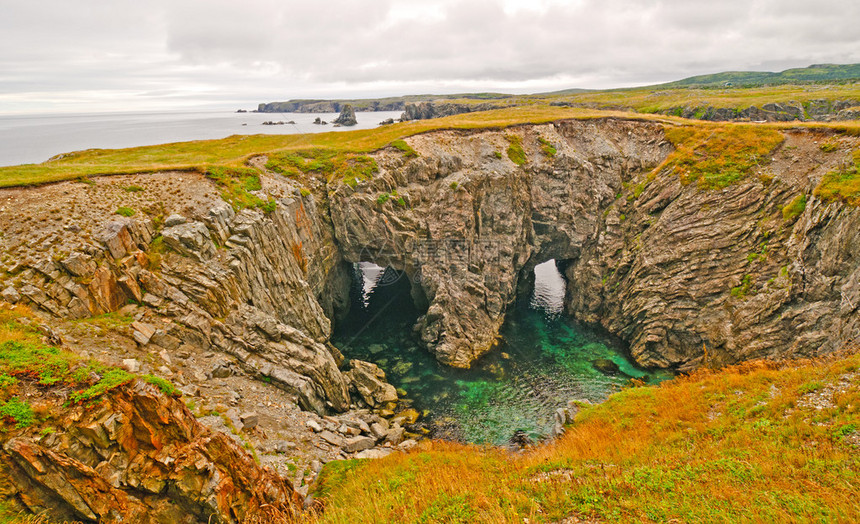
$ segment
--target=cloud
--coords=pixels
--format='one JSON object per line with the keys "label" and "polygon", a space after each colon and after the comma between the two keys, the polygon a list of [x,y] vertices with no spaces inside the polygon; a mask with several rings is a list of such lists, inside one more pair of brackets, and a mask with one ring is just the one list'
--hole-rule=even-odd
{"label": "cloud", "polygon": [[815,62],[860,62],[856,20],[860,19],[860,4],[851,0],[723,0],[719,2],[682,0],[532,0],[427,0],[420,2],[333,0],[321,2],[286,0],[232,0],[81,1],[44,0],[37,3],[9,3],[0,22],[0,112],[20,109],[29,92],[32,104],[44,103],[55,92],[58,99],[76,92],[77,107],[86,106],[87,93],[112,93],[107,99],[184,104],[217,99],[260,101],[298,96],[343,96],[455,90],[459,88],[511,90],[637,85],[717,71],[802,66]]}

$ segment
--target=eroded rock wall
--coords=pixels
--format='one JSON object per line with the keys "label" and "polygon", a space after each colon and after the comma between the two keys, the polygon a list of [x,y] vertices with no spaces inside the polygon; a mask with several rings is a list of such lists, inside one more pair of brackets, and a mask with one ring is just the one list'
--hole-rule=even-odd
{"label": "eroded rock wall", "polygon": [[[858,337],[858,209],[844,204],[821,202],[812,192],[826,172],[838,169],[847,152],[858,147],[855,137],[839,137],[838,152],[824,153],[818,144],[834,137],[809,131],[790,131],[770,162],[744,180],[721,190],[702,190],[694,184],[683,185],[676,173],[653,171],[673,149],[656,123],[611,120],[577,121],[490,131],[436,132],[408,139],[420,156],[414,159],[391,151],[376,155],[382,171],[374,179],[356,188],[338,187],[330,194],[335,235],[349,261],[367,260],[405,270],[413,279],[414,295],[427,303],[427,312],[416,325],[423,340],[443,363],[464,368],[491,349],[509,304],[514,300],[518,281],[536,264],[552,258],[563,262],[568,279],[567,312],[578,319],[600,324],[629,343],[633,357],[642,365],[688,369],[704,364],[719,365],[752,358],[815,355],[831,351]],[[807,205],[799,216],[787,217],[782,210],[799,195],[806,195]],[[522,144],[527,162],[519,166],[507,155],[512,143]]]}
{"label": "eroded rock wall", "polygon": [[265,520],[275,516],[298,519],[301,514],[301,500],[290,483],[269,469],[262,467],[232,439],[223,433],[212,432],[200,424],[180,400],[165,395],[141,380],[110,392],[100,403],[70,408],[58,430],[34,437],[24,433],[2,439],[0,475],[3,491],[32,513],[45,513],[53,519],[95,522],[206,522],[237,523],[252,518]]}

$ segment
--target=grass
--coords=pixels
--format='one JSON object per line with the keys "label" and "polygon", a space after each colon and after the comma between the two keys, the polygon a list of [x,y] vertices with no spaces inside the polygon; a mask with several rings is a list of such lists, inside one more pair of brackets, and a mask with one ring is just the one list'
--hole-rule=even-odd
{"label": "grass", "polygon": [[800,386],[816,380],[824,386],[838,383],[841,377],[860,368],[860,356],[844,356],[824,361],[784,364],[753,362],[716,372],[705,369],[657,386],[630,388],[612,396],[606,403],[584,408],[561,439],[521,454],[510,454],[497,449],[438,442],[423,442],[416,453],[390,455],[382,460],[331,462],[324,467],[314,491],[327,505],[319,521],[336,523],[397,522],[555,522],[568,517],[605,522],[746,522],[857,521],[860,516],[856,487],[860,477],[860,455],[849,441],[860,426],[860,385],[855,381],[820,410],[800,402],[808,392]]}
{"label": "grass", "polygon": [[[740,285],[732,288],[730,292],[732,296],[738,298],[743,299],[753,291],[753,282],[751,274],[745,274],[742,278]],[[752,262],[758,259],[758,254],[756,254],[756,258],[751,261],[748,257],[748,261]]]}
{"label": "grass", "polygon": [[813,194],[822,199],[828,201],[841,201],[856,206],[860,205],[860,150],[852,152],[851,162],[847,163],[843,169],[827,173],[816,188]]}
{"label": "grass", "polygon": [[418,157],[419,156],[417,152],[403,140],[399,139],[392,142],[391,146],[403,152],[405,157],[410,158]]}
{"label": "grass", "polygon": [[227,202],[237,211],[249,208],[258,208],[269,214],[276,209],[277,202],[270,197],[265,201],[253,193],[262,189],[259,172],[251,168],[235,168],[213,167],[206,170],[205,175],[216,183],[220,189],[222,198]]}
{"label": "grass", "polygon": [[748,177],[753,170],[761,168],[769,163],[771,152],[784,141],[784,136],[775,128],[770,126],[732,124],[726,125],[666,126],[665,131],[667,139],[675,146],[675,150],[657,170],[668,169],[679,174],[683,184],[695,183],[700,189],[721,189]]}
{"label": "grass", "polygon": [[299,180],[305,180],[310,177],[322,178],[330,182],[338,179],[349,185],[354,187],[360,182],[371,178],[378,171],[378,167],[374,159],[366,155],[338,151],[331,149],[315,148],[286,153],[278,153],[269,156],[266,167],[284,176]]}
{"label": "grass", "polygon": [[120,206],[116,211],[115,213],[122,216],[126,217],[130,217],[134,215],[136,213],[135,212],[132,208],[124,206]]}
{"label": "grass", "polygon": [[546,157],[550,158],[554,157],[557,153],[557,148],[551,143],[547,140],[542,137],[539,137],[538,140],[542,152]]}
{"label": "grass", "polygon": [[522,166],[528,161],[526,154],[522,146],[522,142],[520,137],[515,135],[506,135],[509,145],[506,152],[509,159],[517,165]]}
{"label": "grass", "polygon": [[793,200],[782,209],[783,218],[787,223],[793,220],[805,210],[807,202],[807,198],[805,194],[801,194],[796,196]]}
{"label": "grass", "polygon": [[[15,419],[19,425],[26,419],[30,425],[34,420],[26,418],[26,411],[21,400],[16,400],[20,389],[25,385],[42,389],[49,387],[63,388],[70,391],[68,397],[71,402],[88,402],[117,387],[135,380],[136,376],[121,368],[107,366],[95,360],[86,360],[69,351],[42,343],[40,333],[23,321],[32,314],[25,308],[2,305],[0,309],[0,414]],[[143,376],[143,380],[155,385],[167,394],[174,394],[176,390],[167,380],[151,376]]]}
{"label": "grass", "polygon": [[365,153],[383,148],[396,140],[423,132],[442,129],[470,129],[499,128],[528,123],[538,124],[569,118],[637,117],[631,113],[550,106],[545,103],[527,101],[520,107],[469,113],[442,118],[394,124],[373,129],[296,135],[235,135],[224,139],[194,141],[112,150],[90,150],[71,153],[58,160],[36,164],[0,167],[0,187],[32,185],[103,175],[140,173],[171,170],[205,172],[213,167],[230,168],[244,168],[251,157],[258,155],[271,155],[316,149],[331,150],[337,153]]}

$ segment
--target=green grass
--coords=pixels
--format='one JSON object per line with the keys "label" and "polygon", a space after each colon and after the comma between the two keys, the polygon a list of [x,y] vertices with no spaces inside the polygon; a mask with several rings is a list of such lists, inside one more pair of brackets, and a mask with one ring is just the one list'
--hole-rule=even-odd
{"label": "green grass", "polygon": [[117,209],[115,213],[122,216],[126,217],[130,217],[134,215],[136,213],[135,212],[132,208],[124,206],[122,206]]}
{"label": "green grass", "polygon": [[731,288],[731,295],[734,297],[743,299],[753,291],[752,287],[753,285],[752,275],[746,273],[742,278],[740,285],[735,287]]}
{"label": "green grass", "polygon": [[[0,402],[9,402],[23,382],[42,388],[51,386],[68,388],[74,391],[68,396],[71,402],[86,402],[97,398],[110,390],[134,380],[136,376],[123,369],[107,366],[98,361],[82,359],[72,352],[43,344],[39,332],[18,320],[27,315],[26,311],[5,306],[0,309]],[[169,394],[174,394],[176,390],[168,381],[148,375],[141,378]]]}
{"label": "green grass", "polygon": [[517,165],[522,166],[528,161],[526,154],[522,146],[522,142],[520,137],[515,135],[505,135],[510,145],[507,149],[507,155],[510,160]]}
{"label": "green grass", "polygon": [[542,152],[546,157],[550,158],[554,157],[557,153],[557,148],[551,143],[542,137],[539,137],[538,140]]}
{"label": "green grass", "polygon": [[852,153],[851,162],[846,165],[843,169],[827,173],[816,188],[814,192],[815,196],[827,201],[839,201],[847,203],[854,206],[860,205],[860,149]]}
{"label": "green grass", "polygon": [[220,189],[222,198],[227,202],[237,211],[249,208],[257,208],[269,213],[275,210],[277,203],[270,196],[266,201],[251,192],[262,190],[258,171],[251,168],[235,168],[213,167],[204,172],[206,176],[215,182]]}
{"label": "green grass", "polygon": [[141,378],[146,382],[155,386],[161,390],[163,394],[170,395],[175,395],[179,392],[174,385],[170,381],[163,378],[148,374],[146,375],[142,375]]}
{"label": "green grass", "polygon": [[695,183],[700,189],[721,189],[747,178],[753,171],[769,164],[771,152],[784,141],[784,137],[774,127],[755,125],[728,125],[665,126],[666,138],[675,146],[675,150],[657,170],[668,169],[679,174],[682,182],[686,184]]}
{"label": "green grass", "polygon": [[[802,403],[802,397],[839,381],[846,374],[860,369],[860,356],[854,354],[821,361],[790,364],[753,362],[719,371],[704,370],[657,385],[623,390],[602,404],[583,407],[574,424],[559,440],[522,453],[442,442],[423,442],[415,453],[393,454],[381,460],[330,462],[323,468],[314,491],[325,502],[325,510],[318,521],[337,523],[391,522],[557,522],[569,517],[594,522],[852,522],[860,519],[856,487],[860,477],[860,457],[849,440],[860,425],[860,385],[853,383],[820,410]],[[817,383],[816,389],[802,386]]]}
{"label": "green grass", "polygon": [[413,158],[419,156],[417,152],[403,140],[399,139],[392,142],[391,146],[403,152],[405,157],[409,158]]}
{"label": "green grass", "polygon": [[805,194],[801,194],[796,196],[793,200],[782,209],[783,218],[787,223],[793,220],[798,216],[806,209],[807,199]]}

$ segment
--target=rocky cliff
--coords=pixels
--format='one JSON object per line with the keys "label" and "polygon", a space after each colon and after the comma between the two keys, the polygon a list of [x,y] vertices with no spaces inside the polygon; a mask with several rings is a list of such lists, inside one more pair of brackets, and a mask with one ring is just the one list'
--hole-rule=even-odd
{"label": "rocky cliff", "polygon": [[665,114],[697,119],[715,121],[758,121],[779,122],[802,121],[831,121],[854,120],[860,118],[860,101],[854,100],[838,100],[817,99],[804,102],[767,103],[760,106],[751,106],[744,108],[720,108],[707,105],[697,106],[677,107],[661,112]]}
{"label": "rocky cliff", "polygon": [[[565,267],[568,280],[567,312],[580,319],[600,324],[629,342],[633,357],[642,365],[688,369],[704,363],[721,364],[750,358],[812,355],[833,350],[860,335],[857,311],[860,273],[856,251],[860,210],[847,204],[819,200],[812,192],[826,172],[836,170],[858,141],[853,137],[838,137],[833,154],[823,152],[819,145],[833,137],[806,131],[786,132],[773,157],[752,176],[721,189],[702,189],[669,170],[655,170],[673,149],[659,124],[611,120],[516,127],[505,131],[445,132],[416,136],[409,140],[419,157],[387,152],[377,155],[381,173],[360,187],[338,186],[330,195],[335,235],[348,261],[367,260],[401,269],[412,277],[415,300],[428,309],[417,325],[421,338],[443,363],[465,367],[492,348],[508,305],[516,298],[517,289],[537,263],[554,258]],[[802,194],[806,206],[793,217],[784,210]]]}
{"label": "rocky cliff", "polygon": [[405,104],[405,110],[401,116],[401,121],[406,121],[428,119],[478,111],[485,111],[493,109],[498,109],[510,106],[505,104],[495,103],[463,104],[464,103],[441,102],[431,102],[409,103]]}
{"label": "rocky cliff", "polygon": [[166,522],[205,522],[238,523],[256,519],[260,521],[290,521],[301,514],[301,500],[288,482],[269,469],[258,466],[252,457],[227,435],[210,431],[200,424],[181,401],[163,394],[141,380],[110,392],[99,402],[73,406],[58,415],[56,430],[39,432],[22,430],[4,431],[0,438],[0,490],[4,498],[33,513],[44,513],[56,520],[147,523]]}
{"label": "rocky cliff", "polygon": [[[371,155],[379,170],[368,180],[312,180],[313,192],[275,173],[261,172],[259,198],[275,200],[274,210],[235,209],[225,203],[211,179],[189,172],[101,178],[93,185],[68,182],[43,188],[3,190],[3,222],[11,225],[0,242],[5,255],[4,295],[9,301],[23,300],[55,315],[79,318],[115,310],[130,300],[146,305],[152,333],[140,333],[141,342],[169,348],[184,343],[229,354],[243,371],[293,392],[303,407],[322,413],[349,409],[351,384],[338,351],[328,343],[332,322],[347,304],[351,262],[368,261],[405,271],[412,279],[413,298],[425,313],[416,328],[428,349],[446,364],[465,368],[493,347],[506,312],[537,263],[556,258],[568,275],[567,312],[580,319],[600,324],[629,343],[633,356],[641,365],[688,368],[710,359],[716,364],[763,356],[810,355],[828,351],[858,335],[857,207],[818,199],[812,192],[825,173],[837,169],[858,139],[809,131],[787,131],[766,166],[722,189],[703,189],[660,165],[674,149],[660,123],[604,119],[518,126],[504,130],[442,131],[409,137],[407,148],[388,148]],[[131,218],[110,217],[120,204],[141,210]],[[783,209],[802,194],[805,207],[791,217]],[[827,153],[818,146],[824,140],[833,145]],[[140,184],[144,191],[128,191],[129,184]],[[251,163],[264,171],[261,158]]]}

